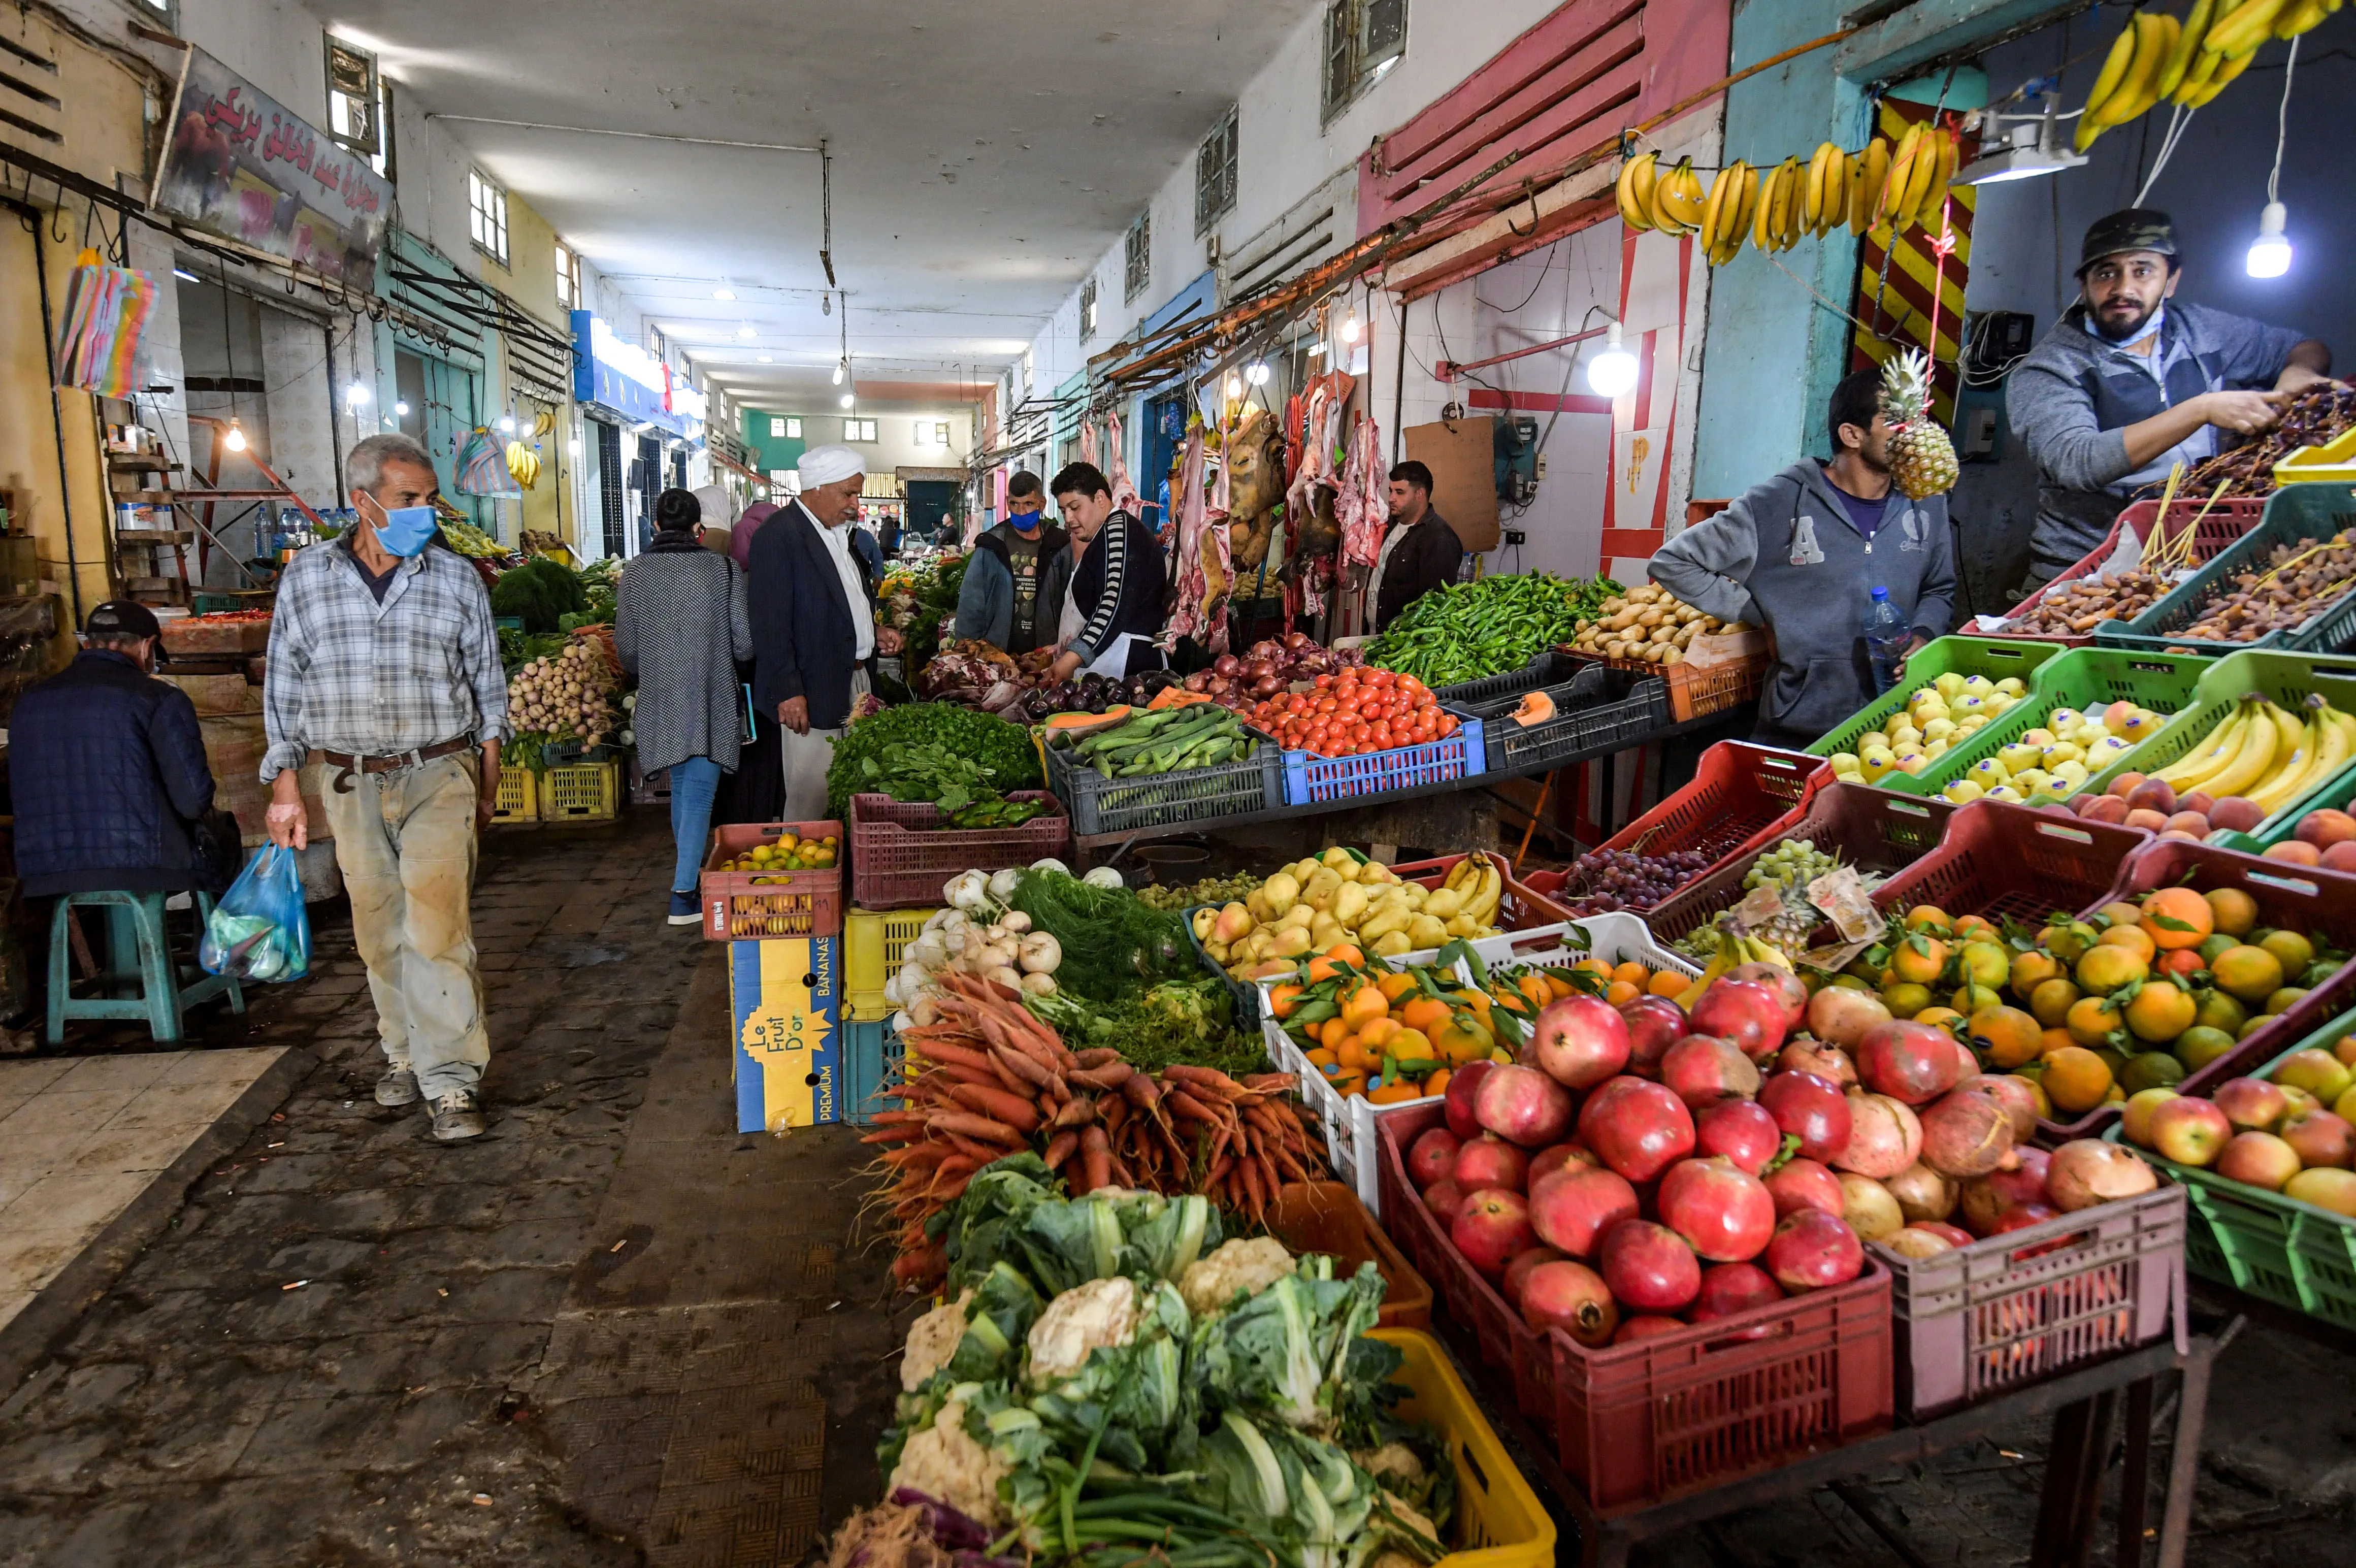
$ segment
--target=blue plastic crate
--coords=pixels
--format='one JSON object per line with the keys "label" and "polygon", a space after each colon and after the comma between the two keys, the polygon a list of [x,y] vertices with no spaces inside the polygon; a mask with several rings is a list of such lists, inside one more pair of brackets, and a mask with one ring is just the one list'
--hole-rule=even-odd
{"label": "blue plastic crate", "polygon": [[1458,733],[1442,740],[1372,754],[1328,758],[1295,749],[1285,753],[1285,805],[1296,807],[1413,789],[1478,776],[1485,770],[1486,752],[1482,721],[1464,720]]}
{"label": "blue plastic crate", "polygon": [[852,1022],[843,1024],[843,1091],[841,1101],[842,1121],[854,1125],[870,1125],[878,1112],[896,1106],[896,1102],[878,1098],[881,1091],[900,1082],[905,1058],[905,1044],[887,1021]]}

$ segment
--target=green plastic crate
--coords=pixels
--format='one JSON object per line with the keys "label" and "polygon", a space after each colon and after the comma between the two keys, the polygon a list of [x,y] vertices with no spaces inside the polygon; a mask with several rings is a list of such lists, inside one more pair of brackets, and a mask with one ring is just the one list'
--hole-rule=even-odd
{"label": "green plastic crate", "polygon": [[2147,610],[2126,622],[2108,621],[2095,628],[2097,645],[2133,648],[2211,648],[2220,652],[2235,649],[2264,648],[2334,650],[2356,645],[2356,588],[2341,594],[2318,615],[2295,630],[2271,633],[2248,644],[2189,642],[2175,634],[2200,619],[2210,603],[2235,575],[2259,568],[2276,545],[2325,539],[2345,529],[2356,529],[2356,488],[2343,483],[2287,485],[2269,496],[2262,520],[2253,530]]}
{"label": "green plastic crate", "polygon": [[[1904,707],[1908,695],[1942,674],[1982,675],[1992,682],[2012,677],[2029,682],[2037,668],[2063,652],[2059,645],[2042,642],[1949,636],[1938,639],[1909,657],[1905,680],[1804,750],[1810,755],[1827,757],[1837,752],[1853,752],[1865,732],[1879,729],[1888,717]],[[1880,786],[1900,792],[1919,794],[1931,792],[1921,786],[1921,777],[1891,773]]]}
{"label": "green plastic crate", "polygon": [[[1992,756],[2045,721],[2056,708],[2083,708],[2122,700],[2169,715],[2193,702],[2200,679],[2214,661],[2206,656],[2084,647],[2071,649],[2040,665],[2030,678],[2028,696],[1916,776],[1888,775],[1880,785],[1912,794],[1935,794],[1982,758]],[[2130,752],[2117,766],[2126,767],[2137,753]]]}
{"label": "green plastic crate", "polygon": [[[2129,769],[2147,774],[2175,763],[2195,749],[2230,715],[2241,696],[2254,691],[2292,708],[2318,691],[2341,710],[2356,714],[2356,657],[2261,648],[2233,653],[2208,662],[2191,701],[2160,732],[2126,757],[2094,775],[2086,789],[2105,789],[2115,776]],[[2218,833],[2205,841],[2218,846],[2254,853],[2261,844],[2258,835],[2275,828],[2278,841],[2316,801],[2316,795],[2338,786],[2340,775],[2261,823],[2256,834]]]}
{"label": "green plastic crate", "polygon": [[[2356,1329],[2356,1220],[2255,1187],[2229,1180],[2208,1169],[2180,1165],[2146,1149],[2140,1152],[2158,1169],[2188,1189],[2187,1263],[2192,1272],[2266,1301],[2308,1314],[2344,1328]],[[2339,1015],[2251,1075],[2269,1079],[2284,1058],[2300,1048],[2328,1048],[2356,1027],[2356,1010]],[[2124,1141],[2122,1127],[2115,1123],[2102,1134],[2113,1142]]]}

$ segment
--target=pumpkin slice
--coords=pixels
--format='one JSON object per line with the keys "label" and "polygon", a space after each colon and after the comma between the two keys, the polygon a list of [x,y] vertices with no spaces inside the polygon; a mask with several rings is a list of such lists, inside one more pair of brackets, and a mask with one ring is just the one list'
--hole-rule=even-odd
{"label": "pumpkin slice", "polygon": [[1556,706],[1552,699],[1543,691],[1533,691],[1525,695],[1516,708],[1510,716],[1517,725],[1527,727],[1551,721],[1556,715]]}

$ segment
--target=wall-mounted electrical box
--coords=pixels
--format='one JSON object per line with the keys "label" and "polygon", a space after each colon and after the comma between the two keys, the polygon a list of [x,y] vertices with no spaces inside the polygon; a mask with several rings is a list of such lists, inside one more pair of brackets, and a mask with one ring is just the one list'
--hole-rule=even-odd
{"label": "wall-mounted electrical box", "polygon": [[1492,428],[1496,497],[1502,504],[1526,505],[1535,498],[1538,478],[1537,421],[1526,417],[1497,418]]}

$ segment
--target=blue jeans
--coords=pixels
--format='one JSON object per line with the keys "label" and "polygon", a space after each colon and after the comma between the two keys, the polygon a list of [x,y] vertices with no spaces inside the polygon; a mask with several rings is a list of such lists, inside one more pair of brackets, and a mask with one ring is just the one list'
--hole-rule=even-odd
{"label": "blue jeans", "polygon": [[697,894],[700,872],[708,842],[713,802],[723,769],[711,757],[694,757],[673,765],[669,770],[671,791],[671,814],[677,854],[672,891]]}

